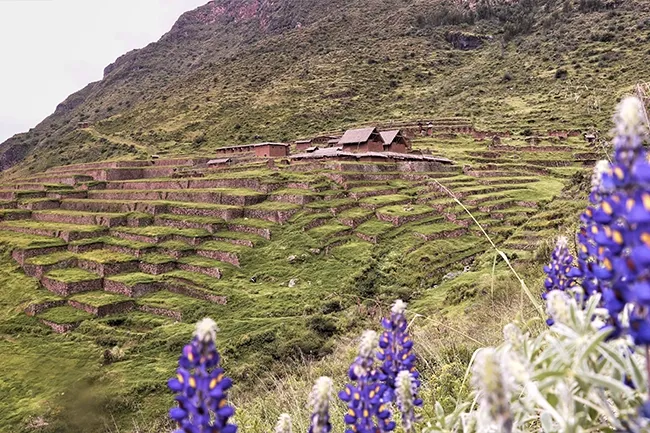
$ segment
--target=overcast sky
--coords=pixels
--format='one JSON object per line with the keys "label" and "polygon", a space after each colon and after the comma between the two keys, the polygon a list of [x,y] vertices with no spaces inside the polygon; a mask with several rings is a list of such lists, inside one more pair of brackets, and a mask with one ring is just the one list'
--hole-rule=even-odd
{"label": "overcast sky", "polygon": [[19,132],[23,132],[34,126],[54,111],[58,103],[90,82],[101,80],[104,67],[129,50],[142,47],[157,40],[170,29],[181,14],[208,2],[208,0],[0,0],[0,142]]}

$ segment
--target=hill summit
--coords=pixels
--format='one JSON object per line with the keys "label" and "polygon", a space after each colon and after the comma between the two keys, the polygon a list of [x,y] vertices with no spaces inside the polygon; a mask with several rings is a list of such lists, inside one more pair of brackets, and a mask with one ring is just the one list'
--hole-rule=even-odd
{"label": "hill summit", "polygon": [[56,111],[28,132],[14,136],[0,145],[0,169],[39,171],[56,165],[93,161],[130,154],[143,156],[149,153],[182,153],[256,141],[284,141],[312,134],[380,121],[424,119],[436,116],[465,116],[484,127],[532,129],[602,128],[618,95],[627,91],[648,72],[647,61],[649,21],[641,18],[649,9],[648,1],[615,2],[606,0],[490,2],[352,0],[308,1],[216,0],[182,15],[172,29],[157,42],[123,55],[105,69],[104,78],[71,95],[57,107]]}

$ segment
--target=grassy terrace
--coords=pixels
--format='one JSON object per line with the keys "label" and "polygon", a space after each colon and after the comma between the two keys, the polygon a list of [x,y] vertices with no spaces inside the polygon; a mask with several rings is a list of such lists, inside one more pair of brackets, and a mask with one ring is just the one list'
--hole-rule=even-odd
{"label": "grassy terrace", "polygon": [[46,274],[46,277],[55,280],[67,283],[75,283],[79,282],[95,280],[101,278],[96,274],[82,269],[74,268],[54,270]]}
{"label": "grassy terrace", "polygon": [[184,257],[178,260],[179,263],[191,265],[204,268],[212,268],[223,269],[225,264],[222,262],[212,259],[200,256],[190,256]]}
{"label": "grassy terrace", "polygon": [[351,227],[338,223],[329,223],[312,229],[307,232],[310,236],[316,239],[325,239],[351,231]]}
{"label": "grassy terrace", "polygon": [[79,255],[77,256],[81,259],[101,263],[118,263],[127,262],[135,260],[135,257],[128,254],[121,253],[108,250],[94,250]]}
{"label": "grassy terrace", "polygon": [[161,214],[156,216],[162,220],[181,221],[185,221],[193,223],[202,224],[224,224],[225,222],[223,219],[215,217],[204,217],[200,216],[168,214]]}
{"label": "grassy terrace", "polygon": [[378,213],[385,214],[393,216],[403,216],[422,215],[433,212],[433,209],[429,206],[413,204],[406,205],[399,205],[389,206],[383,207],[377,210]]}
{"label": "grassy terrace", "polygon": [[91,314],[69,306],[63,306],[50,309],[38,315],[38,318],[60,324],[74,324],[94,318]]}
{"label": "grassy terrace", "polygon": [[199,238],[211,236],[209,232],[203,229],[180,229],[171,227],[155,226],[149,226],[147,227],[117,227],[111,230],[126,233],[154,237],[169,235],[176,235],[194,238]]}
{"label": "grassy terrace", "polygon": [[65,231],[78,232],[100,232],[105,230],[105,227],[92,225],[83,225],[60,223],[46,222],[26,220],[19,220],[17,221],[7,221],[2,223],[2,226],[9,227],[49,230],[55,232]]}
{"label": "grassy terrace", "polygon": [[143,273],[138,272],[134,273],[123,274],[109,277],[107,279],[123,284],[127,286],[131,287],[135,286],[139,284],[148,284],[156,282],[161,280],[161,277]]}
{"label": "grassy terrace", "polygon": [[[443,214],[454,214],[463,221],[470,218],[455,201],[436,190],[433,178],[462,195],[461,201],[478,201],[468,207],[499,246],[516,255],[513,262],[524,267],[536,252],[508,250],[553,234],[559,224],[543,224],[544,217],[561,223],[570,202],[553,207],[568,179],[550,170],[545,176],[526,172],[527,164],[507,162],[491,166],[476,162],[468,152],[487,149],[487,145],[463,138],[446,142],[427,139],[427,147],[444,155],[446,146],[465,158],[473,171],[490,171],[489,175],[479,178],[458,173],[431,173],[429,178],[405,176],[393,170],[364,173],[348,163],[351,172],[313,168],[308,174],[263,169],[209,174],[202,178],[242,179],[274,185],[273,195],[298,195],[326,198],[302,205],[269,200],[246,208],[209,203],[147,200],[145,206],[172,206],[177,208],[256,211],[296,212],[284,226],[257,218],[239,218],[227,221],[214,217],[176,215],[184,212],[168,208],[171,213],[155,215],[157,225],[142,227],[114,227],[107,237],[105,228],[90,239],[71,242],[74,247],[96,245],[97,250],[76,254],[65,252],[33,257],[27,263],[50,264],[74,257],[105,263],[135,260],[154,265],[178,263],[156,272],[172,271],[159,275],[134,272],[105,278],[129,286],[162,282],[193,291],[199,296],[226,296],[227,306],[161,290],[135,299],[137,305],[167,310],[166,315],[182,314],[182,320],[134,311],[105,318],[75,317],[69,323],[84,322],[68,336],[54,336],[16,309],[10,319],[12,326],[25,330],[22,335],[32,335],[33,347],[55,347],[69,343],[75,360],[96,359],[103,351],[117,346],[125,351],[125,360],[98,368],[85,363],[80,374],[112,374],[120,386],[110,383],[95,385],[97,392],[111,400],[119,398],[129,404],[146,400],[150,413],[163,413],[169,402],[162,392],[141,393],[138,389],[154,389],[166,380],[195,321],[205,316],[214,317],[220,327],[219,342],[228,371],[243,386],[250,386],[249,375],[283,374],[279,366],[328,355],[337,339],[371,325],[361,310],[387,305],[398,296],[404,298],[427,317],[443,320],[471,315],[475,304],[486,297],[494,258],[487,241],[472,222],[465,232],[461,226],[448,221]],[[0,296],[0,304],[41,302],[60,299],[26,277],[12,261],[0,262],[0,284],[17,280],[24,289]],[[59,239],[0,231],[0,247],[65,244]],[[86,202],[104,210],[145,209],[128,200],[65,199],[79,209]],[[86,292],[70,298],[89,305],[102,306],[130,299],[106,292]],[[51,271],[48,276],[66,282],[95,280],[99,276],[79,269]],[[119,238],[120,232],[152,238],[176,235],[180,238],[159,243],[132,241]],[[212,250],[238,256],[240,267],[199,255]],[[12,221],[34,227],[78,230],[82,226],[28,221]],[[179,229],[163,225],[174,222],[214,225],[211,230]],[[415,216],[415,220],[398,226],[377,219],[376,214],[401,218]],[[351,179],[342,187],[321,176],[327,171]],[[124,215],[128,212],[53,211],[67,214]],[[244,195],[244,189],[185,189]],[[46,311],[57,316],[81,313],[66,307]],[[300,182],[322,191],[286,187],[287,182]],[[221,279],[203,274],[207,269],[220,269]],[[124,247],[134,255],[110,251],[107,247]],[[358,200],[344,196],[353,193],[373,193]],[[479,211],[480,205],[504,207],[490,212]],[[359,226],[351,228],[338,221],[350,219]],[[273,230],[271,241],[261,237],[262,231]],[[537,209],[518,205],[525,201],[539,205]],[[195,266],[194,272],[177,268],[183,265]],[[203,243],[191,246],[189,238],[198,238]],[[508,171],[526,174],[508,178]],[[235,242],[252,242],[254,249]],[[68,396],[73,385],[62,386]],[[129,193],[139,190],[123,190],[101,190]],[[145,369],[154,361],[159,369]],[[497,262],[496,275],[500,275],[502,264]],[[247,195],[261,194],[248,188]],[[66,363],[61,357],[56,366]]]}
{"label": "grassy terrace", "polygon": [[127,297],[117,294],[101,291],[97,291],[95,292],[87,292],[75,295],[74,295],[69,299],[85,304],[95,307],[99,307],[129,300],[131,299]]}
{"label": "grassy terrace", "polygon": [[[143,262],[151,264],[162,264],[174,262],[175,260],[174,258],[163,254],[157,253],[149,253],[144,255],[139,259]],[[191,249],[191,247],[184,243],[180,242],[180,243],[184,249]],[[181,251],[178,247],[174,249]]]}
{"label": "grassy terrace", "polygon": [[62,252],[58,253],[48,254],[34,257],[25,260],[25,263],[33,265],[40,265],[42,266],[55,264],[75,257],[75,254],[68,252]]}

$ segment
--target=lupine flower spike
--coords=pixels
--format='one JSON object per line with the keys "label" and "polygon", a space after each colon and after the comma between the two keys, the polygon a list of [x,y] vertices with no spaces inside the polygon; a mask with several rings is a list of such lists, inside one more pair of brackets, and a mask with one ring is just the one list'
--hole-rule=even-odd
{"label": "lupine flower spike", "polygon": [[508,433],[512,431],[513,420],[510,408],[510,393],[505,379],[501,361],[501,355],[494,349],[490,348],[486,348],[479,351],[472,369],[473,373],[472,377],[472,381],[475,388],[479,393],[479,403],[481,414],[483,419],[478,422],[489,431],[488,426],[496,425],[499,432]]}
{"label": "lupine flower spike", "polygon": [[168,381],[168,387],[177,394],[175,399],[179,407],[172,408],[169,413],[170,417],[178,423],[179,429],[174,433],[236,433],[237,425],[228,423],[229,418],[233,416],[235,410],[227,403],[227,391],[232,385],[232,380],[224,376],[224,371],[219,367],[220,357],[215,344],[217,328],[213,320],[207,318],[198,322],[194,336],[190,343],[184,347],[178,363],[177,376]]}
{"label": "lupine flower spike", "polygon": [[[545,290],[541,297],[546,300],[549,293],[554,290],[566,291],[579,287],[578,283],[578,279],[582,274],[580,270],[572,265],[573,261],[573,257],[571,256],[567,246],[567,238],[563,236],[559,236],[556,246],[553,252],[551,261],[548,266],[543,267],[547,277],[544,283]],[[549,326],[553,324],[553,318],[548,318],[547,323]]]}
{"label": "lupine flower spike", "polygon": [[378,337],[376,332],[368,330],[363,335],[359,347],[359,354],[351,366],[348,373],[349,377],[354,384],[348,384],[344,390],[339,393],[339,398],[347,403],[348,411],[344,419],[348,427],[345,433],[374,433],[390,431],[395,428],[395,424],[391,419],[391,412],[381,399],[387,387],[383,382],[383,376],[374,366],[374,353],[377,349]]}
{"label": "lupine flower spike", "polygon": [[602,292],[603,304],[611,316],[612,335],[617,336],[624,332],[619,315],[629,306],[629,333],[637,345],[650,345],[650,319],[648,312],[650,305],[650,211],[650,166],[643,143],[647,133],[642,114],[642,102],[634,97],[629,97],[620,102],[615,120],[614,158],[612,164],[601,166],[596,175],[600,177],[595,183],[598,187],[590,197],[593,206],[588,208],[583,219],[587,224],[582,231],[583,254],[579,255],[580,268],[588,270],[585,290],[596,290]]}
{"label": "lupine flower spike", "polygon": [[275,430],[275,433],[292,433],[292,421],[290,415],[285,413],[282,413],[279,417]]}
{"label": "lupine flower spike", "polygon": [[310,404],[312,411],[311,422],[309,430],[309,433],[329,433],[331,430],[331,425],[329,415],[329,408],[331,399],[333,384],[332,380],[328,377],[320,377],[315,384],[310,395]]}
{"label": "lupine flower spike", "polygon": [[399,372],[403,370],[411,372],[415,382],[416,389],[420,387],[419,375],[415,368],[415,364],[416,358],[412,351],[413,342],[407,331],[408,323],[405,315],[406,305],[403,301],[397,300],[392,307],[390,317],[382,319],[382,325],[385,329],[380,337],[377,357],[382,363],[380,368],[385,376],[385,381],[388,386],[386,391],[388,395],[384,397],[384,401],[393,401],[396,387],[396,379]]}
{"label": "lupine flower spike", "polygon": [[401,414],[402,425],[405,433],[413,433],[415,429],[416,418],[415,413],[415,406],[422,406],[422,400],[416,398],[417,386],[416,382],[412,374],[408,370],[403,370],[398,373],[396,383],[396,402]]}

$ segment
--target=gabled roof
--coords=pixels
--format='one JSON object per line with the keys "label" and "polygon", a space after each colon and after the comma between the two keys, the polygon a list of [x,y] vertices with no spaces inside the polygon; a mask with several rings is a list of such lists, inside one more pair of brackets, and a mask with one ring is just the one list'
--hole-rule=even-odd
{"label": "gabled roof", "polygon": [[214,165],[223,164],[231,162],[231,158],[222,158],[220,159],[213,159],[208,161],[207,164],[210,165]]}
{"label": "gabled roof", "polygon": [[368,127],[370,128],[366,128],[347,130],[341,138],[338,143],[339,145],[364,143],[370,139],[372,135],[377,133],[377,129],[373,127]]}
{"label": "gabled roof", "polygon": [[391,144],[395,140],[397,136],[401,134],[401,130],[391,130],[387,131],[384,131],[380,132],[380,134],[385,144]]}

